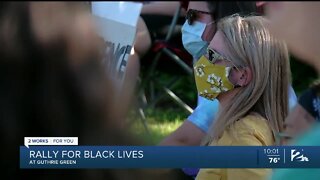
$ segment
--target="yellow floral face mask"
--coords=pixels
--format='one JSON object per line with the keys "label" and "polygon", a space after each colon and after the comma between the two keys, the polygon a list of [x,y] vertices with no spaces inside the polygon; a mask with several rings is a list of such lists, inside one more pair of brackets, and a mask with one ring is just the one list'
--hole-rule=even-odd
{"label": "yellow floral face mask", "polygon": [[230,82],[228,78],[230,73],[231,67],[225,67],[227,66],[213,64],[204,56],[203,56],[195,63],[194,68],[194,73],[197,90],[199,95],[206,98],[210,100],[214,100],[220,93],[228,91],[234,89],[234,85]]}

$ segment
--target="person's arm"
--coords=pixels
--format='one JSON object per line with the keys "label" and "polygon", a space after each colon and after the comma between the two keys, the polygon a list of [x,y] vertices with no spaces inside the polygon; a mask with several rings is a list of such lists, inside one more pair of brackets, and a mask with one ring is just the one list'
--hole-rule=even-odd
{"label": "person's arm", "polygon": [[[143,5],[141,12],[141,14],[151,14],[164,15],[173,16],[177,9],[180,3],[180,1],[173,1],[171,2],[167,1],[161,2],[163,1],[154,1],[156,2],[151,2]],[[185,16],[185,11],[186,10],[182,9],[180,14],[183,16],[184,14]]]}
{"label": "person's arm", "polygon": [[185,120],[183,124],[175,131],[170,135],[163,140],[161,141],[159,145],[168,146],[196,146],[200,145],[200,143],[203,137],[205,136],[205,132],[189,121],[187,120]]}

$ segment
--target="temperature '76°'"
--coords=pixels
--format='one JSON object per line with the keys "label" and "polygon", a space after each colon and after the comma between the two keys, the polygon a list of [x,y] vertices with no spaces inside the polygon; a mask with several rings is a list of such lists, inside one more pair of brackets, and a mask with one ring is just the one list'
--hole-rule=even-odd
{"label": "temperature '76\u00b0'", "polygon": [[280,159],[279,157],[269,157],[269,163],[277,163],[281,160]]}

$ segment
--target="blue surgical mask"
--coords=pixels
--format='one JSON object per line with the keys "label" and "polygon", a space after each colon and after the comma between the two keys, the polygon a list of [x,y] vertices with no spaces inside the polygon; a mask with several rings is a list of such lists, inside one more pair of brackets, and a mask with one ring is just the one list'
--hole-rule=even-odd
{"label": "blue surgical mask", "polygon": [[185,49],[192,55],[195,60],[197,60],[203,55],[206,53],[206,50],[209,44],[207,41],[202,40],[202,34],[203,34],[207,24],[197,21],[195,21],[191,24],[193,25],[189,25],[187,21],[186,21],[182,27],[182,42]]}

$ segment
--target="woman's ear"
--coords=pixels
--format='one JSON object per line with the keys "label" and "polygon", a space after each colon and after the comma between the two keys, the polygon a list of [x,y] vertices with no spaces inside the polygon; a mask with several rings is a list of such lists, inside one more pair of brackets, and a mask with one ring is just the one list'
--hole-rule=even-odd
{"label": "woman's ear", "polygon": [[244,67],[246,68],[243,68],[239,71],[241,71],[241,75],[239,79],[237,84],[240,86],[245,86],[249,84],[251,82],[252,78],[252,72],[250,68],[248,67]]}

